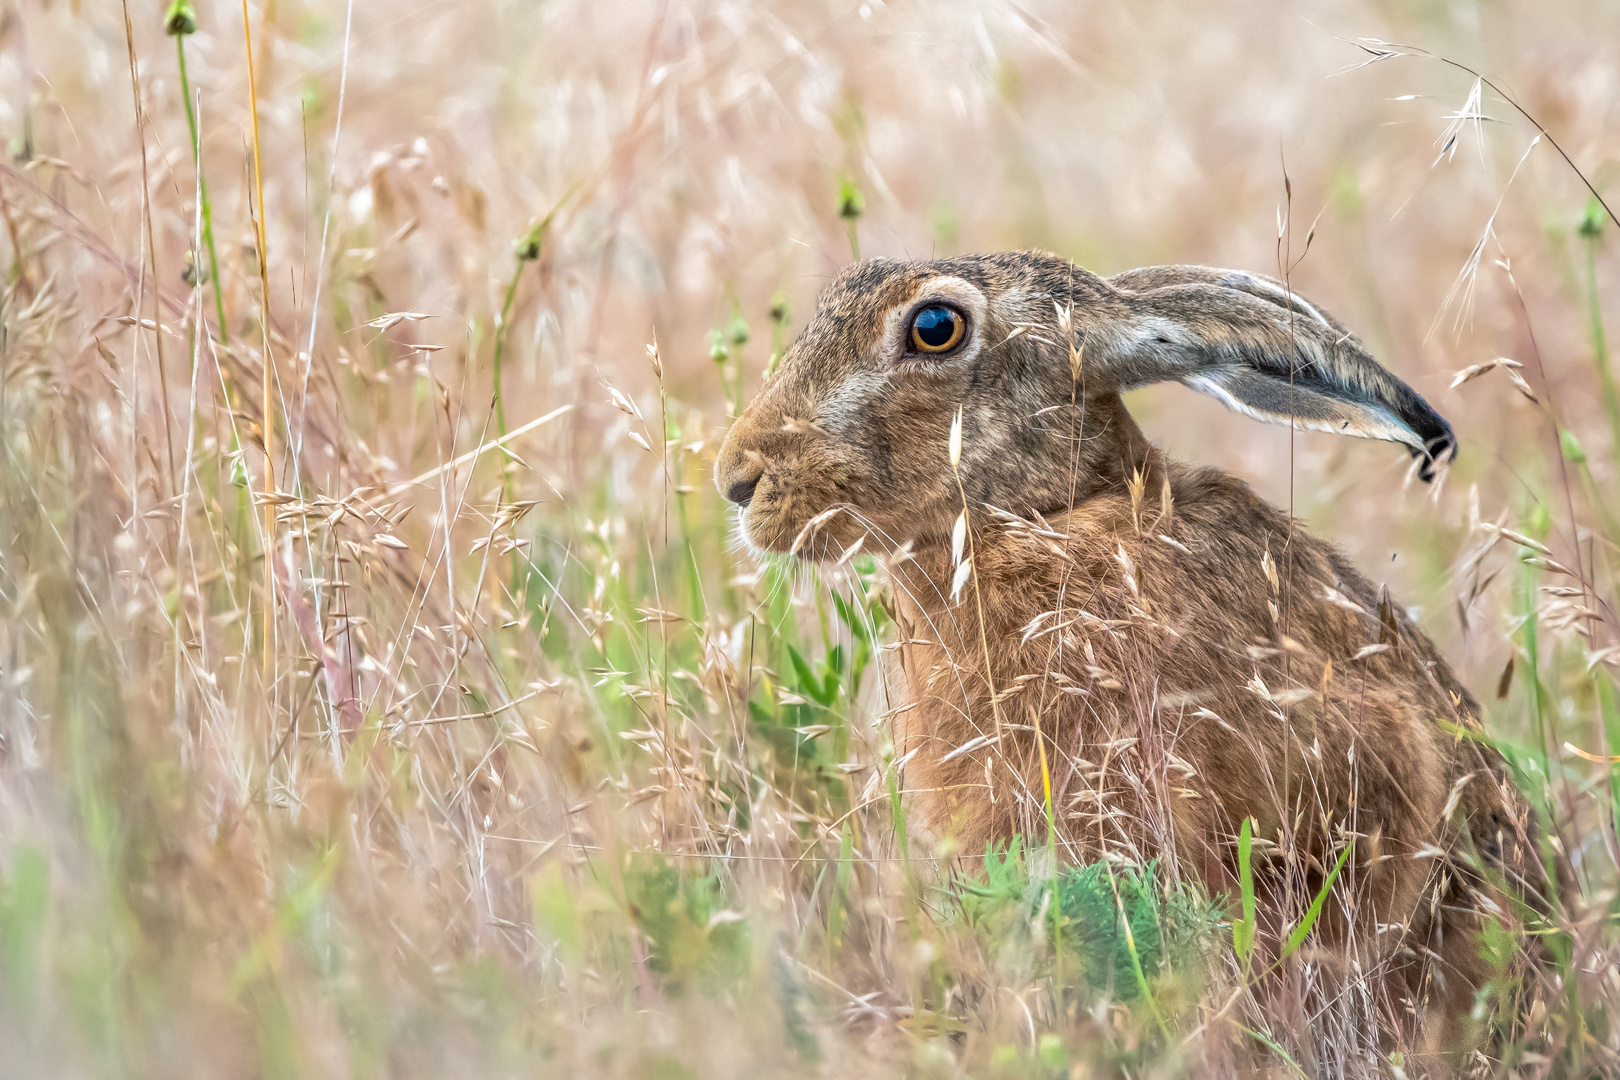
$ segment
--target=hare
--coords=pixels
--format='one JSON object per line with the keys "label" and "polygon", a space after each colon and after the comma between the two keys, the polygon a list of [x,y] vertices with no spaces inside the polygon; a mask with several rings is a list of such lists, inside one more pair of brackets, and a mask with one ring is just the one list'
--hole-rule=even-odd
{"label": "hare", "polygon": [[[811,321],[726,438],[715,468],[718,491],[740,507],[740,533],[756,551],[827,561],[862,545],[888,564],[906,702],[895,710],[895,740],[913,810],[945,852],[970,857],[1016,834],[1055,839],[1069,859],[1094,859],[1108,849],[1167,856],[1217,891],[1235,889],[1239,823],[1254,818],[1255,836],[1284,854],[1256,876],[1265,909],[1280,923],[1285,896],[1314,895],[1348,846],[1350,853],[1319,926],[1389,972],[1391,1016],[1432,1051],[1455,1039],[1487,971],[1477,938],[1491,914],[1510,918],[1510,895],[1535,895],[1543,884],[1531,819],[1498,754],[1479,738],[1479,708],[1424,634],[1330,544],[1311,536],[1229,474],[1173,463],[1147,441],[1119,397],[1133,387],[1174,379],[1257,419],[1405,444],[1426,480],[1456,450],[1452,429],[1419,395],[1379,365],[1341,324],[1276,281],[1256,274],[1191,266],[1147,267],[1104,279],[1052,254],[1021,252],[918,262],[870,260],[849,265],[823,293]],[[1287,926],[1269,927],[1272,950]]]}

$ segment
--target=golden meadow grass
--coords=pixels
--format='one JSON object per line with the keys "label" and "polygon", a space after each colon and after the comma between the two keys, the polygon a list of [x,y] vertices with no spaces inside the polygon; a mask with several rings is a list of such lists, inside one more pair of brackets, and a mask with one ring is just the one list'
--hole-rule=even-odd
{"label": "golden meadow grass", "polygon": [[[1471,688],[1545,816],[1548,856],[1575,886],[1535,930],[1550,958],[1533,1005],[1509,1025],[1498,1075],[1584,1075],[1616,1071],[1616,787],[1615,583],[1620,412],[1611,372],[1618,229],[1582,181],[1620,207],[1620,11],[1583,0],[1348,9],[1328,4],[783,4],[201,3],[196,10],[22,0],[0,14],[0,245],[6,265],[0,395],[0,1074],[321,1076],[1222,1075],[1257,1060],[1276,1075],[1400,1075],[1352,992],[1291,1020],[1276,1002],[1308,1002],[1322,963],[1308,936],[1278,980],[1245,971],[1242,898],[1204,898],[1122,864],[1100,909],[1095,868],[1054,888],[1041,837],[954,884],[908,836],[903,779],[888,740],[881,569],[862,556],[816,576],[748,560],[709,478],[719,440],[834,271],[852,257],[1046,247],[1105,273],[1158,262],[1204,262],[1277,274],[1334,311],[1456,425],[1463,453],[1441,484],[1425,489],[1387,447],[1258,427],[1174,386],[1132,395],[1147,431],[1176,457],[1230,468],[1345,549],[1419,616]],[[1477,69],[1495,88],[1444,62],[1368,41],[1402,41]]]}

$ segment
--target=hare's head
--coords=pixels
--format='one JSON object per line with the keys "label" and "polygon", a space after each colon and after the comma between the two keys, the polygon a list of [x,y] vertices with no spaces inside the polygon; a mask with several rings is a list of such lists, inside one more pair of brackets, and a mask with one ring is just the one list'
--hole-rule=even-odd
{"label": "hare's head", "polygon": [[[743,536],[757,548],[815,558],[835,557],[863,538],[868,550],[934,543],[947,537],[964,498],[1021,514],[1058,512],[1102,488],[1119,483],[1139,464],[1141,442],[1117,398],[1124,389],[1174,379],[1261,420],[1403,443],[1420,459],[1423,478],[1455,448],[1450,427],[1416,393],[1377,364],[1344,327],[1276,281],[1253,274],[1196,267],[1151,267],[1104,280],[1053,255],[1010,253],[922,262],[871,260],[851,265],[823,292],[812,320],[729,434],[715,468],[719,492],[743,507]],[[958,409],[962,417],[960,460],[953,470],[948,446]]]}

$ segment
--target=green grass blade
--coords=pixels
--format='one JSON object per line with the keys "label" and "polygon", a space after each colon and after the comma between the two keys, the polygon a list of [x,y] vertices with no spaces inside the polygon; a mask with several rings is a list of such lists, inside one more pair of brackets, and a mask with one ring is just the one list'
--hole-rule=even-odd
{"label": "green grass blade", "polygon": [[1319,918],[1329,891],[1353,850],[1354,844],[1352,839],[1345,847],[1332,869],[1327,876],[1300,923],[1289,936],[1279,958],[1279,963],[1297,951]]}
{"label": "green grass blade", "polygon": [[1234,922],[1232,927],[1234,949],[1240,960],[1246,967],[1249,961],[1256,932],[1256,914],[1255,895],[1251,860],[1253,818],[1245,818],[1241,825],[1238,848],[1239,866],[1239,881],[1241,893],[1242,917]]}

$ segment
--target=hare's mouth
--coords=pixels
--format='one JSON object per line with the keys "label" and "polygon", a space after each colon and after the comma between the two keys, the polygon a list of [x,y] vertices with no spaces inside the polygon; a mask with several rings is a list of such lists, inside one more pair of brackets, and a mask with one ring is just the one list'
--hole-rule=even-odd
{"label": "hare's mouth", "polygon": [[852,504],[845,502],[835,503],[807,517],[791,513],[769,513],[771,508],[765,501],[757,499],[739,515],[739,536],[743,543],[757,555],[787,556],[800,561],[817,563],[842,561],[865,549],[872,547],[874,534],[879,532],[864,513]]}
{"label": "hare's mouth", "polygon": [[865,545],[869,531],[859,526],[864,517],[856,508],[846,503],[836,504],[808,519],[797,531],[787,549],[787,554],[812,562],[821,562],[844,559]]}

